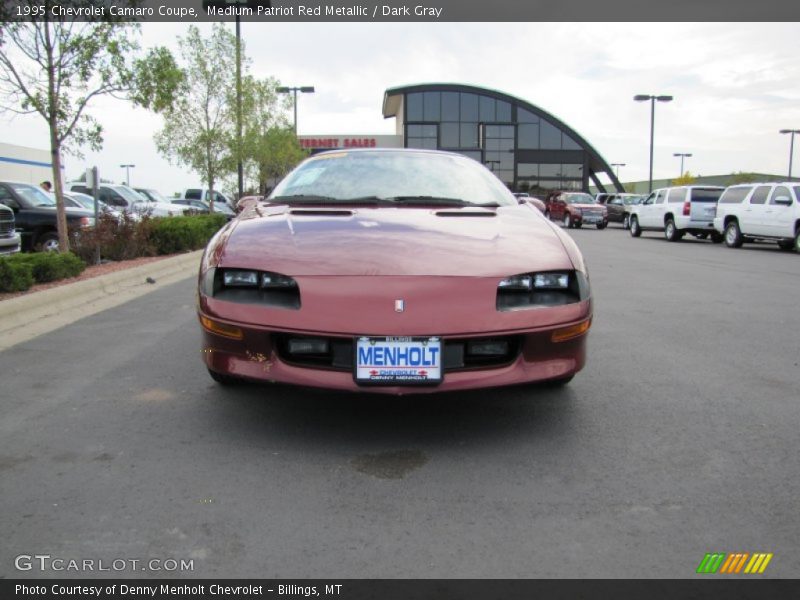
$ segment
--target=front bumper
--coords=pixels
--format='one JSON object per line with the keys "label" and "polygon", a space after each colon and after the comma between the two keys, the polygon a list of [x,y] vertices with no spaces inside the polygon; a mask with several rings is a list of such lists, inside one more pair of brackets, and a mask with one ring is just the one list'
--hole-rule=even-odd
{"label": "front bumper", "polygon": [[18,232],[9,237],[0,237],[0,255],[6,255],[20,252],[21,248],[21,238]]}
{"label": "front bumper", "polygon": [[[461,323],[461,329],[443,319],[413,327],[392,325],[387,322],[379,329],[369,325],[370,318],[352,318],[346,330],[342,327],[311,329],[253,323],[250,319],[234,319],[222,317],[232,308],[229,302],[216,301],[201,295],[199,315],[241,330],[242,339],[232,339],[203,327],[202,359],[209,370],[225,375],[252,380],[349,391],[390,394],[417,394],[514,385],[569,377],[582,369],[586,359],[586,333],[558,343],[552,340],[555,331],[590,320],[592,316],[592,298],[569,305],[521,310],[506,313],[494,311],[489,320],[476,318]],[[515,352],[500,364],[469,364],[445,368],[442,382],[435,385],[391,386],[359,385],[354,380],[352,367],[341,366],[299,364],[286,355],[280,341],[288,336],[303,336],[336,340],[347,343],[362,335],[391,335],[440,336],[445,344],[469,340],[506,338],[515,340]],[[470,325],[489,322],[494,326],[476,329]],[[284,315],[302,311],[282,311]],[[517,327],[528,320],[528,327]]]}

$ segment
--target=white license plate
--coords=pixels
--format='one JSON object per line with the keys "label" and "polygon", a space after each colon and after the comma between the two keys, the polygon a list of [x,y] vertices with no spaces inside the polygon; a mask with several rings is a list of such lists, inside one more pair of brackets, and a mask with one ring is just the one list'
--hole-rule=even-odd
{"label": "white license plate", "polygon": [[404,337],[361,337],[356,339],[355,382],[362,384],[391,385],[428,384],[442,382],[442,343],[439,337],[420,338]]}
{"label": "white license plate", "polygon": [[586,223],[596,223],[600,221],[601,219],[600,217],[592,216],[584,216],[582,220]]}

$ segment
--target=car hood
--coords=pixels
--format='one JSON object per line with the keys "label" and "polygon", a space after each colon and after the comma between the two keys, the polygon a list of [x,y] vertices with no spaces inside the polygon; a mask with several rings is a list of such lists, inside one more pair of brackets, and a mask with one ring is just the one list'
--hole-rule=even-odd
{"label": "car hood", "polygon": [[488,209],[474,207],[460,208],[320,208],[259,205],[247,210],[213,241],[206,256],[207,266],[235,267],[268,270],[295,276],[356,275],[503,276],[540,270],[573,268],[567,252],[554,227],[532,206],[520,205]]}

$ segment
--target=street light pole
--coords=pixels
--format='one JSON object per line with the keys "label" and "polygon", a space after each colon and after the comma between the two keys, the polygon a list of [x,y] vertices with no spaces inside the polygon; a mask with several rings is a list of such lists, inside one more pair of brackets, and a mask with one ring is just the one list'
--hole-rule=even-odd
{"label": "street light pole", "polygon": [[796,129],[783,129],[778,132],[784,134],[790,134],[790,149],[789,162],[788,179],[791,180],[792,174],[793,150],[793,143],[795,134],[800,133],[800,130]]}
{"label": "street light pole", "polygon": [[119,168],[125,168],[126,170],[126,185],[130,187],[130,168],[135,168],[135,164],[124,164],[119,166],[121,167]]}
{"label": "street light pole", "polygon": [[640,94],[633,97],[634,101],[640,102],[649,100],[651,104],[650,141],[649,174],[649,184],[648,193],[652,192],[653,168],[654,140],[654,125],[655,103],[656,101],[663,102],[669,102],[673,100],[673,96],[665,95],[644,95]]}
{"label": "street light pole", "polygon": [[294,131],[297,136],[297,92],[306,93],[315,93],[315,86],[309,86],[291,87],[287,86],[280,86],[275,89],[279,93],[293,93],[294,115]]}
{"label": "street light pole", "polygon": [[610,166],[615,167],[615,175],[619,180],[619,167],[623,167],[627,165],[624,163],[611,163]]}
{"label": "street light pole", "polygon": [[681,161],[681,165],[680,170],[679,177],[683,177],[684,173],[684,158],[690,157],[694,156],[690,153],[674,153],[673,156],[676,157],[680,157]]}
{"label": "street light pole", "polygon": [[242,148],[242,93],[241,70],[241,45],[240,16],[237,10],[235,23],[236,27],[236,91],[237,125],[237,165],[238,187],[238,196],[237,201],[243,197],[243,171]]}

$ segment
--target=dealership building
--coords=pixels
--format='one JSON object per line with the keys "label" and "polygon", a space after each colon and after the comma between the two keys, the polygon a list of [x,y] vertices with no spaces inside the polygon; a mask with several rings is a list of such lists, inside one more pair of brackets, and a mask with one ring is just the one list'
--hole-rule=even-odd
{"label": "dealership building", "polygon": [[512,190],[529,192],[540,195],[554,189],[588,190],[590,186],[605,191],[624,191],[611,167],[583,137],[553,115],[528,102],[495,90],[460,84],[429,83],[391,88],[386,90],[383,101],[383,117],[395,119],[396,135],[345,135],[331,136],[307,135],[299,136],[301,145],[313,152],[337,148],[382,147],[393,148],[425,148],[452,151],[468,156],[484,164]]}
{"label": "dealership building", "polygon": [[53,176],[50,151],[4,143],[0,143],[0,179],[25,182],[32,184],[37,184],[45,180],[52,180]]}

